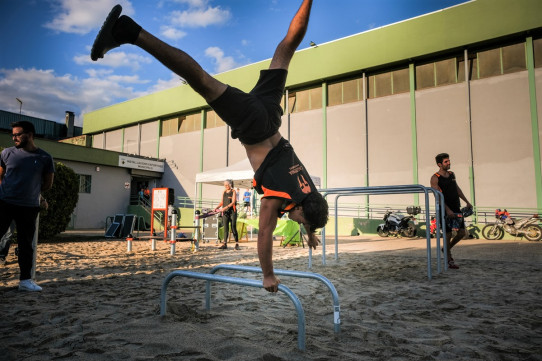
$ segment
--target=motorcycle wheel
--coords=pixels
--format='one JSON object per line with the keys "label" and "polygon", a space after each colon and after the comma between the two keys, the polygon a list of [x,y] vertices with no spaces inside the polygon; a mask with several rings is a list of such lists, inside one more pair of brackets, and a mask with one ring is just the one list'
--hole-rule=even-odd
{"label": "motorcycle wheel", "polygon": [[389,232],[382,227],[380,226],[377,227],[377,232],[379,236],[383,237],[387,237],[389,236]]}
{"label": "motorcycle wheel", "polygon": [[417,231],[415,226],[411,224],[407,226],[407,228],[402,230],[401,233],[402,236],[408,238],[412,238],[416,236]]}
{"label": "motorcycle wheel", "polygon": [[525,236],[525,238],[529,240],[530,241],[541,241],[542,239],[542,229],[540,226],[536,225],[530,225],[526,227]]}
{"label": "motorcycle wheel", "polygon": [[484,226],[482,230],[482,236],[487,240],[494,240],[502,238],[504,235],[504,231],[499,227],[493,224],[489,224],[489,225]]}

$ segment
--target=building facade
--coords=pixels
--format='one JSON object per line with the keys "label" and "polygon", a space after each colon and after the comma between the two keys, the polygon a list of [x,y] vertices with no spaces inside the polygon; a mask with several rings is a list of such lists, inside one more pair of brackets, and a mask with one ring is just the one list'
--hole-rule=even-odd
{"label": "building facade", "polygon": [[[481,212],[498,208],[542,210],[541,142],[542,138],[542,23],[542,2],[535,0],[475,0],[433,13],[298,51],[291,64],[283,101],[284,116],[280,131],[292,144],[309,171],[322,179],[323,188],[413,184],[429,185],[430,176],[437,170],[434,158],[437,153],[450,152],[453,170],[464,193]],[[195,197],[195,175],[200,172],[233,164],[246,156],[239,141],[229,138],[229,129],[208,105],[187,84],[85,114],[83,132],[92,137],[92,147],[164,159],[167,165],[160,183],[175,189],[175,195]],[[364,209],[422,203],[414,194],[348,198],[354,213]],[[216,75],[219,80],[246,91],[255,84],[260,70],[268,67],[268,60]],[[200,193],[205,198],[218,198],[220,188],[204,185]]]}

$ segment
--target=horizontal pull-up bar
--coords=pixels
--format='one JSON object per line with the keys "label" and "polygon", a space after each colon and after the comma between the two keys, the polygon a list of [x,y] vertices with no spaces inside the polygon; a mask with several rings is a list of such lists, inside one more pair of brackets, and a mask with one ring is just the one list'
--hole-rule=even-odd
{"label": "horizontal pull-up bar", "polygon": [[[263,288],[263,284],[261,281],[238,278],[205,273],[181,270],[177,270],[170,273],[165,279],[162,285],[160,300],[161,314],[163,317],[166,313],[166,293],[169,282],[175,277],[177,276],[217,282],[227,283],[258,288]],[[301,304],[297,296],[286,286],[279,284],[278,291],[285,293],[292,301],[296,309],[298,317],[298,348],[303,351],[305,350],[305,315]]]}
{"label": "horizontal pull-up bar", "polygon": [[[340,308],[338,294],[333,284],[325,277],[316,273],[291,270],[278,269],[274,269],[275,274],[283,276],[289,276],[301,278],[309,278],[319,280],[327,286],[331,293],[333,299],[334,319],[334,329],[335,333],[340,332]],[[221,264],[212,268],[208,273],[213,274],[222,269],[247,272],[262,273],[262,269],[258,267],[236,265],[228,264]],[[210,281],[207,281],[206,290],[206,306],[208,310],[210,307]]]}

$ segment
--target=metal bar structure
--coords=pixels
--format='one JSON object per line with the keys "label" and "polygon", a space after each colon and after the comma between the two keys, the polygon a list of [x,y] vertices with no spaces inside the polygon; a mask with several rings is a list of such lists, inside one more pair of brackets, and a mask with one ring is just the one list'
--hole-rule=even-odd
{"label": "metal bar structure", "polygon": [[[439,207],[439,204],[444,204],[444,199],[442,193],[432,188],[423,187],[425,188],[426,216],[426,230],[429,229],[430,216],[429,215],[429,205],[428,192],[432,192],[435,197],[435,206],[436,212],[441,212],[441,217],[436,217],[437,223],[437,229],[440,230],[440,223],[444,221],[445,218],[444,207]],[[440,247],[440,232],[436,232],[436,249],[437,269],[437,273],[441,273],[441,260],[439,251]],[[335,215],[338,215],[338,199],[342,196],[346,196],[359,195],[355,192],[350,193],[340,193],[335,200]],[[430,234],[426,232],[428,251],[428,266],[429,268],[431,263],[430,256]],[[338,260],[338,233],[335,231],[335,259]],[[396,191],[388,191],[384,190],[378,191],[371,194],[396,194]],[[444,259],[447,259],[447,247],[443,247],[444,255]],[[413,187],[414,191],[412,192],[421,193],[421,189],[418,187]],[[338,217],[335,217],[335,229],[338,229]],[[408,189],[409,185],[405,186],[401,186],[404,190]],[[447,262],[444,262],[445,271],[448,267]],[[446,244],[446,236],[444,231],[444,244]],[[429,270],[428,276],[431,280],[431,273]]]}
{"label": "metal bar structure", "polygon": [[[227,283],[257,288],[263,288],[263,283],[260,281],[205,273],[181,270],[177,270],[170,273],[165,279],[162,285],[160,300],[160,305],[161,309],[160,313],[163,317],[166,313],[166,293],[168,285],[173,278],[178,276],[183,277],[198,279],[209,281]],[[305,352],[305,315],[301,304],[297,296],[287,287],[281,284],[280,283],[277,290],[287,295],[293,303],[296,309],[298,318],[298,349]],[[210,304],[206,304],[207,310],[210,310]]]}
{"label": "metal bar structure", "polygon": [[[325,199],[329,194],[336,194],[335,205],[335,259],[338,260],[338,199],[342,196],[363,195],[401,194],[416,193],[424,193],[425,197],[425,205],[426,227],[427,231],[430,227],[429,202],[429,191],[435,196],[436,211],[440,210],[441,217],[436,216],[437,222],[437,229],[439,230],[439,224],[444,224],[444,207],[439,207],[438,204],[444,204],[444,199],[442,193],[432,188],[417,184],[411,185],[376,186],[370,187],[331,188],[321,190]],[[432,279],[431,266],[431,247],[430,234],[426,231],[427,245],[427,269],[428,279]],[[326,265],[326,255],[325,226],[322,230],[322,264]],[[440,236],[438,231],[436,235],[437,255],[437,272],[441,272],[440,264],[441,260],[439,251],[440,245]],[[312,268],[312,253],[309,249],[309,268]],[[447,247],[443,247],[445,260],[447,256]],[[444,244],[446,244],[445,232],[443,232],[444,236]],[[445,271],[447,268],[447,263],[445,262]]]}
{"label": "metal bar structure", "polygon": [[[274,269],[274,273],[281,276],[288,276],[302,278],[309,278],[319,280],[330,290],[333,301],[333,305],[334,315],[333,319],[334,325],[334,333],[340,333],[340,305],[337,291],[333,284],[325,277],[316,273],[291,270],[278,269]],[[221,264],[212,268],[208,273],[213,274],[220,270],[229,270],[245,272],[262,273],[261,268],[257,267],[228,264]],[[210,281],[207,281],[206,290],[206,308],[210,309],[210,294],[211,290],[210,285]]]}

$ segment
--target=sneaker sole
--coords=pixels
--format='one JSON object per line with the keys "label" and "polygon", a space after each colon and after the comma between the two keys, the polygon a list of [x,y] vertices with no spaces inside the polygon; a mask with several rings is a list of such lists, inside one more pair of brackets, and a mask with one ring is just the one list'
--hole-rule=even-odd
{"label": "sneaker sole", "polygon": [[115,5],[112,9],[108,15],[101,28],[93,44],[91,51],[91,59],[96,62],[99,58],[103,58],[105,53],[110,50],[121,45],[113,39],[112,34],[112,29],[116,21],[119,17],[122,11],[121,5]]}

